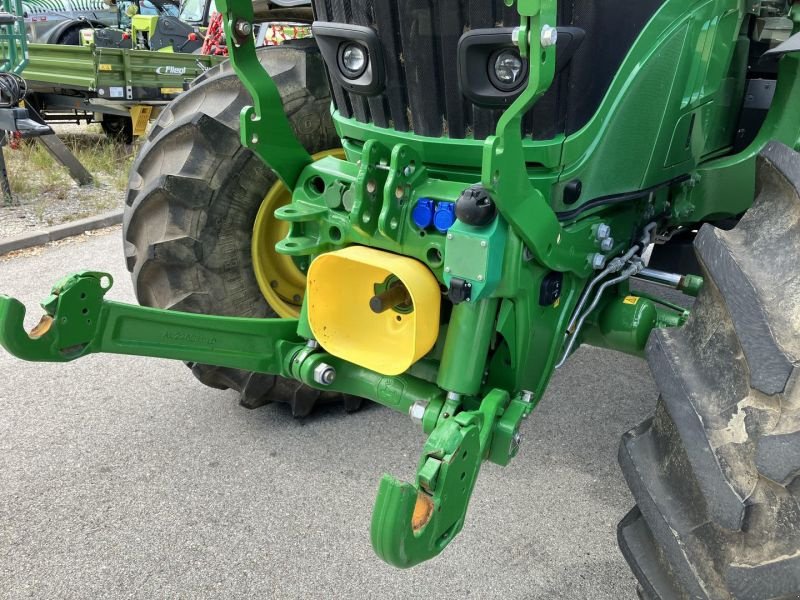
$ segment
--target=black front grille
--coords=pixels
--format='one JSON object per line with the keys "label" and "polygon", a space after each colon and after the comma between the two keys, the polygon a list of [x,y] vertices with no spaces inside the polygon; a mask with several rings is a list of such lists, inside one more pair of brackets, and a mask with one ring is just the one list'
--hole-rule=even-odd
{"label": "black front grille", "polygon": [[493,133],[500,112],[471,105],[462,95],[459,88],[456,63],[458,41],[464,32],[471,28],[512,27],[520,22],[516,9],[508,9],[501,0],[492,3],[482,0],[315,0],[316,18],[322,21],[347,23],[373,27],[377,32],[384,51],[386,74],[386,87],[382,95],[369,97],[347,92],[338,84],[332,83],[335,104],[343,116],[363,122],[428,136],[462,138],[472,135],[481,139]]}
{"label": "black front grille", "polygon": [[[480,107],[469,102],[460,91],[457,72],[457,45],[462,34],[471,29],[495,27],[514,27],[520,22],[516,8],[507,8],[501,0],[314,0],[316,18],[321,21],[345,23],[372,27],[378,34],[383,50],[386,69],[386,87],[381,95],[367,96],[346,91],[336,81],[331,82],[335,106],[343,116],[404,132],[412,131],[423,136],[484,139],[493,133],[502,111]],[[586,39],[567,67],[559,74],[551,87],[526,117],[523,125],[524,133],[536,139],[548,139],[562,132],[571,133],[583,126],[596,111],[623,59],[641,30],[664,0],[573,0],[559,2],[558,25],[579,26],[587,32]]]}

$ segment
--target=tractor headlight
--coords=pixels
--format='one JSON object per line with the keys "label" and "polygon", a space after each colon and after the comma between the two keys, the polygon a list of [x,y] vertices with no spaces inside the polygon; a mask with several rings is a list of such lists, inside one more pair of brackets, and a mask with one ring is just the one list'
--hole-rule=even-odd
{"label": "tractor headlight", "polygon": [[475,29],[462,34],[458,44],[458,72],[460,87],[465,97],[476,105],[497,108],[509,106],[521,92],[528,80],[529,65],[512,43],[513,28],[492,28],[490,29]]}
{"label": "tractor headlight", "polygon": [[525,79],[527,74],[526,65],[516,49],[499,49],[492,54],[489,60],[489,75],[493,85],[502,91],[512,91],[521,86]]}
{"label": "tractor headlight", "polygon": [[369,55],[367,49],[362,45],[356,42],[347,42],[340,45],[338,61],[339,67],[345,77],[349,79],[357,79],[366,71],[369,61]]}
{"label": "tractor headlight", "polygon": [[313,35],[321,52],[332,80],[349,92],[370,96],[378,95],[385,89],[385,75],[383,50],[375,30],[369,27],[340,23],[334,23],[315,21],[312,26]]}

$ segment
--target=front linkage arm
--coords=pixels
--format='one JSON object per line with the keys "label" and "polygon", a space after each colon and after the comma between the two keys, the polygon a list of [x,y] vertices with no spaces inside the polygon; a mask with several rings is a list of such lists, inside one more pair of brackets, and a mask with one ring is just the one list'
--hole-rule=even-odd
{"label": "front linkage arm", "polygon": [[283,373],[286,359],[303,342],[296,336],[296,322],[281,319],[261,320],[201,315],[167,311],[103,300],[113,282],[109,274],[84,271],[66,277],[57,283],[42,304],[45,314],[29,335],[22,329],[26,308],[17,300],[0,294],[0,344],[12,354],[24,360],[42,362],[66,362],[94,353],[128,354],[204,362],[268,373]]}
{"label": "front linkage arm", "polygon": [[380,557],[396,567],[410,567],[438,555],[463,527],[469,500],[483,459],[505,466],[517,453],[520,424],[534,406],[523,397],[511,399],[506,391],[493,390],[472,410],[464,410],[459,401],[444,398],[444,392],[434,384],[409,375],[385,376],[333,357],[297,334],[299,320],[227,317],[185,313],[125,304],[103,299],[113,284],[110,274],[86,271],[67,276],[56,284],[42,304],[46,314],[29,334],[24,329],[25,306],[17,300],[0,294],[0,345],[19,359],[40,362],[68,362],[97,352],[157,357],[224,366],[292,378],[319,389],[337,391],[363,397],[418,418],[430,436],[424,448],[415,485],[400,482],[386,474],[380,484],[372,524],[372,543]]}

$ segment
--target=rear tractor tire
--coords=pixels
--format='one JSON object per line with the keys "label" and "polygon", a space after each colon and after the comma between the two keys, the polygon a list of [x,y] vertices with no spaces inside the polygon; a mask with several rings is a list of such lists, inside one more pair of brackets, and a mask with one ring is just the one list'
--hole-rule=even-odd
{"label": "rear tractor tire", "polygon": [[[302,273],[274,252],[274,244],[281,236],[271,212],[291,197],[270,168],[239,142],[239,116],[243,107],[253,102],[227,61],[206,73],[163,111],[147,138],[133,166],[127,193],[123,229],[126,262],[132,277],[137,299],[143,305],[204,314],[261,318],[296,314],[303,290]],[[330,99],[322,58],[311,40],[258,50],[260,60],[279,88],[285,109],[298,138],[312,154],[339,146],[329,113]],[[306,416],[318,401],[344,400],[346,410],[356,410],[361,400],[318,390],[278,377],[201,364],[189,364],[194,375],[203,383],[214,388],[237,390],[242,404],[252,409],[272,401],[288,402],[295,416]],[[254,270],[253,255],[259,260],[261,286]],[[254,226],[259,228],[259,236],[254,236]],[[253,243],[263,246],[254,252]]]}
{"label": "rear tractor tire", "polygon": [[759,600],[800,597],[800,387],[797,368],[800,358],[800,155],[780,143],[770,143],[759,157],[757,195],[752,207],[732,230],[725,231],[706,225],[697,233],[695,249],[706,283],[684,328],[653,331],[647,349],[648,361],[661,393],[654,416],[623,436],[619,461],[637,504],[618,526],[619,545],[641,586],[639,593],[644,599],[720,599]]}

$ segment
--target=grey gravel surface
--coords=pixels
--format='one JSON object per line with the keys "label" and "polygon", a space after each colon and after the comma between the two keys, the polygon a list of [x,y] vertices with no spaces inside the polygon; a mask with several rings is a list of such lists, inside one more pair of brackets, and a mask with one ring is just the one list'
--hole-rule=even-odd
{"label": "grey gravel surface", "polygon": [[[410,418],[373,405],[352,416],[333,406],[298,422],[279,404],[248,412],[238,406],[235,393],[203,388],[181,363],[134,357],[92,356],[68,365],[22,364],[0,350],[0,598],[433,598],[634,599],[635,584],[616,546],[615,527],[633,503],[615,461],[619,437],[653,410],[657,392],[642,360],[585,347],[555,377],[548,393],[526,426],[521,455],[506,469],[487,464],[478,482],[464,531],[439,558],[409,571],[392,570],[373,555],[369,539],[370,513],[381,473],[411,478],[425,437]],[[0,261],[0,291],[18,297],[29,306],[28,326],[38,320],[37,302],[64,273],[84,268],[109,271],[117,280],[110,298],[130,302],[133,298],[124,264],[119,229],[105,234]]]}

